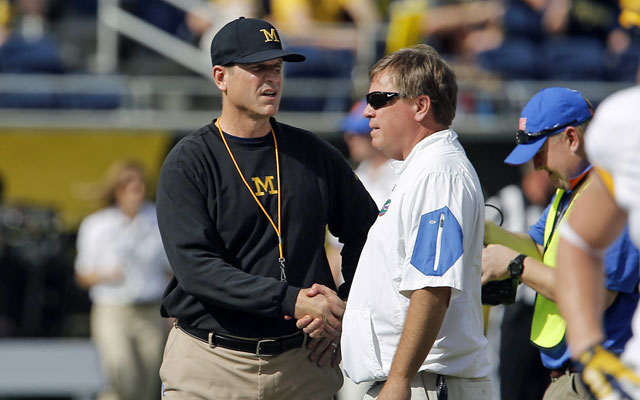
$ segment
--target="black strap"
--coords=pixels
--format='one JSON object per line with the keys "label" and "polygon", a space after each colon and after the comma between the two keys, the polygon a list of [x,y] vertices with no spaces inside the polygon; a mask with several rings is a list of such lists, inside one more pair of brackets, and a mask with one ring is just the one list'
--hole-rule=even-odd
{"label": "black strap", "polygon": [[436,378],[436,391],[437,399],[440,400],[448,400],[448,388],[446,382],[445,376],[443,375],[438,374]]}
{"label": "black strap", "polygon": [[300,331],[293,334],[281,337],[271,338],[247,338],[215,333],[211,331],[195,328],[178,321],[177,326],[186,333],[194,337],[207,343],[212,347],[220,347],[254,354],[264,356],[274,356],[295,348],[299,348],[303,345],[305,338],[304,333]]}

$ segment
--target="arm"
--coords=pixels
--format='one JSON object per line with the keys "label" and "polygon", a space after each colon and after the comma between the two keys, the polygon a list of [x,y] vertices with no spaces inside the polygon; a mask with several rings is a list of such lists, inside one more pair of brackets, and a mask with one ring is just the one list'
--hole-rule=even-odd
{"label": "arm", "polygon": [[[333,169],[328,184],[329,201],[328,210],[328,229],[343,245],[341,253],[341,267],[344,282],[338,289],[339,296],[343,299],[347,298],[355,272],[356,267],[370,227],[376,219],[378,211],[375,203],[342,155],[334,149],[330,149],[333,159],[330,164]],[[340,329],[316,330],[321,327],[321,320],[306,316],[297,320],[297,326],[313,338],[323,336],[334,338],[338,338]],[[324,286],[314,284],[311,291],[307,292],[307,296],[314,296],[318,293],[328,295],[333,292]],[[334,315],[340,315],[340,320],[344,311],[344,303],[341,311],[334,307]]]}
{"label": "arm", "polygon": [[[496,280],[501,280],[509,278],[508,266],[509,262],[517,256],[520,252],[501,245],[489,245],[483,250],[482,261],[482,284]],[[554,300],[554,291],[556,280],[556,271],[535,258],[529,257],[524,259],[524,269],[522,274],[520,280],[528,285],[536,291],[551,300]]]}
{"label": "arm", "polygon": [[[557,269],[550,267],[538,260],[528,257],[523,261],[524,269],[519,281],[526,284],[536,291],[552,301],[557,301],[557,295],[555,288],[557,284],[558,273]],[[516,257],[520,253],[507,247],[498,245],[489,245],[483,250],[482,273],[482,283],[483,285],[491,281],[509,279],[508,265],[510,261]],[[603,302],[605,309],[612,304],[618,292],[611,290],[607,290],[605,298]]]}
{"label": "arm", "polygon": [[567,323],[567,338],[572,354],[576,357],[584,352],[587,348],[602,341],[604,337],[602,322],[603,305],[605,301],[604,283],[602,258],[598,254],[612,243],[622,230],[626,221],[626,214],[616,205],[599,178],[594,179],[575,204],[569,218],[568,224],[573,230],[586,244],[587,248],[580,248],[564,238],[565,234],[561,237],[558,250],[558,284],[564,289],[558,293],[557,303]]}
{"label": "arm", "polygon": [[517,251],[517,254],[525,254],[532,258],[539,260],[542,260],[542,246],[538,245],[528,234],[524,233],[511,232],[504,229],[492,222],[485,221],[484,245],[497,244],[508,247]]}
{"label": "arm", "polygon": [[360,46],[359,30],[364,30],[375,33],[380,19],[379,12],[373,3],[367,0],[348,0],[341,2],[342,11],[347,13],[353,22],[321,21],[314,17],[310,1],[305,0],[271,0],[271,13],[275,23],[287,38],[290,45],[298,45],[320,47],[331,49],[346,49],[358,51]]}
{"label": "arm", "polygon": [[368,232],[378,216],[378,210],[375,203],[342,155],[335,150],[331,149],[334,159],[332,166],[333,170],[329,184],[328,229],[343,245],[341,252],[341,269],[344,280],[338,291],[341,298],[346,299],[348,295],[362,249],[366,241]]}
{"label": "arm", "polygon": [[110,272],[106,273],[95,272],[85,273],[76,272],[75,279],[78,285],[84,289],[88,289],[97,284],[103,283],[114,282],[114,283],[123,279],[123,275],[121,269],[115,269]]}
{"label": "arm", "polygon": [[451,294],[451,287],[434,287],[417,290],[411,294],[409,307],[398,348],[394,357],[389,376],[380,394],[378,399],[410,399],[410,381],[416,374],[420,366],[430,351],[439,331],[445,316]]}
{"label": "arm", "polygon": [[112,283],[113,284],[122,283],[124,278],[124,274],[118,260],[112,257],[107,260],[104,257],[106,251],[110,252],[113,250],[105,250],[105,245],[104,241],[108,234],[103,233],[103,224],[100,223],[99,217],[92,215],[83,220],[78,230],[76,247],[77,253],[75,261],[75,278],[76,282],[81,288],[88,289],[98,284]]}
{"label": "arm", "polygon": [[573,357],[584,367],[581,376],[583,383],[592,396],[597,399],[618,398],[640,398],[640,377],[622,363],[617,356],[603,348],[600,344],[604,338],[602,327],[602,300],[604,290],[602,253],[616,238],[623,228],[627,218],[623,210],[618,207],[610,196],[598,177],[584,192],[569,217],[568,229],[563,229],[558,251],[559,271],[559,284],[563,285],[563,289],[559,294],[558,305],[567,323],[567,338]]}

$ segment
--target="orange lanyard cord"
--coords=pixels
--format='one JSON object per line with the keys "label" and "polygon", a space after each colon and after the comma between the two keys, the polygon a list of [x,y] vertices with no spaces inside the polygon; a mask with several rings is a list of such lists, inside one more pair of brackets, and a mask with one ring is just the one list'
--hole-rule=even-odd
{"label": "orange lanyard cord", "polygon": [[244,176],[227,142],[219,123],[219,120],[216,120],[215,124],[218,129],[224,144],[234,164],[239,175],[252,196],[256,203],[268,219],[277,235],[278,241],[278,248],[280,257],[279,261],[281,265],[281,278],[286,281],[286,276],[284,272],[284,260],[283,243],[281,233],[281,190],[278,146],[275,133],[272,126],[271,131],[274,140],[276,165],[277,179],[278,224],[277,228],[274,222],[251,188]]}

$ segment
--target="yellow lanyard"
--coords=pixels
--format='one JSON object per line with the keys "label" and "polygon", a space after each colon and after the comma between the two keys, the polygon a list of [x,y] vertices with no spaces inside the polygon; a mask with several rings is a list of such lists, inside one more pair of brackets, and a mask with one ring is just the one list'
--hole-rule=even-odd
{"label": "yellow lanyard", "polygon": [[276,233],[278,238],[279,259],[281,274],[281,281],[286,281],[285,264],[285,260],[283,250],[283,242],[281,232],[281,195],[280,174],[278,150],[278,145],[273,127],[271,127],[271,132],[273,137],[275,148],[275,154],[277,178],[277,192],[278,214],[278,225],[277,228],[273,220],[260,202],[243,175],[241,170],[226,140],[218,121],[217,119],[215,124],[219,131],[225,146],[234,164],[239,175],[259,207],[268,219]]}

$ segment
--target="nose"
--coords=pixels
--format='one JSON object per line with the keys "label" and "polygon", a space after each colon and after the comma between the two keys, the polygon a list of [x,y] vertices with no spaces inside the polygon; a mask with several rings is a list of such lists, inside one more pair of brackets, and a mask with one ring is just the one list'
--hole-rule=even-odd
{"label": "nose", "polygon": [[265,74],[265,78],[267,82],[278,82],[281,78],[281,72],[275,68],[268,68]]}
{"label": "nose", "polygon": [[375,110],[374,110],[368,103],[363,111],[363,117],[370,119],[374,117]]}

